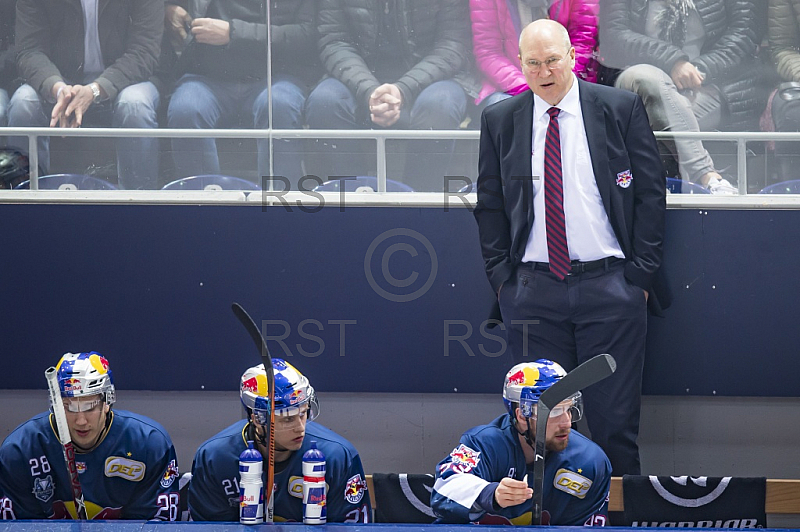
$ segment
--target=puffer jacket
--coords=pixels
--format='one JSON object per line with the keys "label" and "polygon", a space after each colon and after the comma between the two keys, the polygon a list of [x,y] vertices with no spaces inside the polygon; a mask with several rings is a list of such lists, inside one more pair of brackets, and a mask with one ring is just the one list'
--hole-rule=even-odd
{"label": "puffer jacket", "polygon": [[[761,85],[763,72],[756,61],[759,39],[760,25],[754,0],[694,0],[695,5],[705,31],[705,41],[700,55],[690,61],[707,76],[704,82],[718,85],[728,109],[726,124],[728,128],[747,128],[754,125],[765,106],[768,94]],[[656,66],[668,74],[679,60],[689,60],[688,54],[671,43],[645,35],[649,0],[603,0],[600,7],[599,20],[600,59],[606,66],[621,68],[643,63]]]}
{"label": "puffer jacket", "polygon": [[[510,94],[516,94],[527,89],[527,84],[521,70],[518,55],[519,33],[516,28],[507,2],[515,0],[470,0],[470,14],[472,25],[474,55],[477,65],[483,76],[483,84],[476,104],[495,92],[506,92]],[[598,66],[594,58],[597,41],[597,24],[598,0],[555,0],[550,7],[549,18],[557,21],[567,28],[573,46],[576,52],[576,61],[574,72],[582,79],[592,82],[596,82]]]}
{"label": "puffer jacket", "polygon": [[[396,0],[396,12],[401,19],[404,65],[406,72],[394,82],[402,93],[405,104],[411,104],[423,89],[435,82],[452,79],[460,83],[468,95],[476,98],[479,88],[472,69],[473,63],[469,24],[468,3],[463,0]],[[366,105],[370,95],[381,83],[374,75],[377,58],[378,19],[376,10],[384,8],[384,3],[376,0],[321,0],[318,15],[319,46],[322,62],[328,73],[346,85],[360,103]]]}
{"label": "puffer jacket", "polygon": [[[270,8],[272,59],[273,73],[294,75],[307,84],[313,84],[323,76],[316,46],[317,39],[315,14],[315,0],[275,0],[271,2],[246,0],[229,0],[221,6],[228,12],[237,13],[241,18],[230,18],[230,43],[224,46],[200,44],[193,39],[181,56],[179,72],[199,73],[227,80],[262,79],[267,77],[267,37],[266,10]],[[175,4],[185,8],[192,18],[207,17],[212,0],[169,0]],[[245,17],[249,9],[251,16]]]}
{"label": "puffer jacket", "polygon": [[768,15],[768,33],[771,50],[778,72],[782,78],[788,81],[800,81],[800,0],[770,0]]}

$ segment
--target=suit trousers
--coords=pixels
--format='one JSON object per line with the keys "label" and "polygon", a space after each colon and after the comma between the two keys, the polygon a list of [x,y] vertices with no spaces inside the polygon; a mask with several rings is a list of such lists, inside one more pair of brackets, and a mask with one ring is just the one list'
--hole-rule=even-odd
{"label": "suit trousers", "polygon": [[614,475],[640,474],[640,463],[637,443],[641,403],[641,390],[647,323],[646,301],[642,289],[630,283],[624,276],[624,260],[600,269],[558,279],[550,271],[534,269],[529,263],[519,264],[513,276],[501,286],[499,300],[503,321],[507,327],[508,345],[515,363],[535,361],[540,358],[550,359],[562,365],[567,372],[596,355],[607,353],[615,358],[618,368],[613,375],[583,391],[586,418],[592,438],[605,452],[611,461]]}

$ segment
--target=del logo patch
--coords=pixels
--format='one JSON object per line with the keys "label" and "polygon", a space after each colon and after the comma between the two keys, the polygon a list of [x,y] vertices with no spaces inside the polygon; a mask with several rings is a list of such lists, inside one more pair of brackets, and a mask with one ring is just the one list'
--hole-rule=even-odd
{"label": "del logo patch", "polygon": [[616,177],[616,184],[623,188],[628,188],[632,182],[633,177],[630,169],[624,171],[617,174]]}
{"label": "del logo patch", "polygon": [[174,459],[170,461],[160,482],[160,484],[163,488],[167,488],[172,485],[175,480],[179,475],[178,467]]}
{"label": "del logo patch", "polygon": [[361,501],[367,488],[367,484],[360,474],[356,474],[347,481],[344,494],[346,501],[352,504],[356,504]]}
{"label": "del logo patch", "polygon": [[46,502],[53,496],[54,490],[54,483],[51,475],[46,476],[48,477],[42,478],[38,477],[34,478],[34,483],[32,492],[39,501]]}
{"label": "del logo patch", "polygon": [[574,472],[564,469],[559,469],[555,476],[553,484],[555,488],[581,499],[585,497],[592,485],[592,481],[585,477]]}
{"label": "del logo patch", "polygon": [[106,459],[104,472],[106,477],[119,477],[127,480],[136,482],[140,481],[144,478],[146,466],[141,462],[120,457],[112,456]]}

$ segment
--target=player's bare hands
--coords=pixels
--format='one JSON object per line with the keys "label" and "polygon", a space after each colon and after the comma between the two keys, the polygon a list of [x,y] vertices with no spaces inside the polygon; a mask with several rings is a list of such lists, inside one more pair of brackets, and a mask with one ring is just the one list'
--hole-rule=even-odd
{"label": "player's bare hands", "polygon": [[506,477],[501,480],[495,492],[494,496],[498,506],[504,508],[520,504],[527,500],[531,499],[534,491],[528,486],[527,482]]}
{"label": "player's bare hands", "polygon": [[681,60],[674,65],[670,75],[678,90],[699,88],[702,84],[705,76],[698,70],[696,66],[687,61]]}
{"label": "player's bare hands", "polygon": [[389,127],[397,122],[400,117],[400,113],[403,101],[402,94],[397,86],[392,84],[384,84],[375,89],[369,99],[370,117],[373,123],[382,127]]}
{"label": "player's bare hands", "polygon": [[197,42],[212,45],[227,45],[230,41],[230,26],[229,22],[223,20],[211,18],[197,18],[191,21],[191,30]]}
{"label": "player's bare hands", "polygon": [[192,21],[191,17],[183,7],[171,4],[165,5],[165,28],[168,33],[169,39],[175,50],[178,51],[182,50],[187,34],[187,28],[190,27]]}

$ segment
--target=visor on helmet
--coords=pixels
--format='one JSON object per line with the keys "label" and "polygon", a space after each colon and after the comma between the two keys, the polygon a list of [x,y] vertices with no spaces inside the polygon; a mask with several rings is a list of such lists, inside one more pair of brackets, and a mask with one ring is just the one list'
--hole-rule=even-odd
{"label": "visor on helmet", "polygon": [[88,397],[80,398],[71,398],[73,399],[63,401],[64,407],[67,412],[74,413],[89,412],[95,410],[100,405],[104,403],[103,396],[98,395],[93,398]]}
{"label": "visor on helmet", "polygon": [[[551,409],[549,414],[549,418],[556,418],[569,413],[573,422],[580,420],[582,418],[583,406],[582,395],[580,391],[572,395]],[[523,416],[527,418],[536,419],[537,415],[539,395],[534,391],[528,388],[523,388],[520,394],[519,408]]]}

